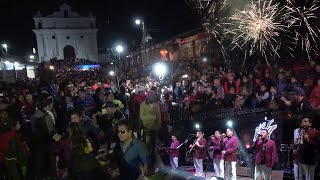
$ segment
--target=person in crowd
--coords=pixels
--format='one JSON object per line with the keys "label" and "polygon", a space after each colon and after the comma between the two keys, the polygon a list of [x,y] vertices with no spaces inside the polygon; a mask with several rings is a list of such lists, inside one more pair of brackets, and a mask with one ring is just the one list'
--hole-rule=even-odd
{"label": "person in crowd", "polygon": [[311,128],[312,124],[312,120],[310,117],[304,116],[301,122],[300,128],[301,127],[298,145],[299,163],[299,180],[302,180],[303,176],[304,176],[306,180],[314,180],[315,167],[316,163],[316,150],[318,146],[319,148],[320,142],[320,131]]}
{"label": "person in crowd", "polygon": [[196,134],[196,138],[193,143],[189,146],[189,152],[194,151],[193,162],[195,169],[196,169],[195,176],[202,177],[203,175],[203,160],[206,159],[206,147],[207,143],[206,139],[202,136],[204,135],[202,131],[198,130]]}
{"label": "person in crowd", "polygon": [[225,94],[224,103],[224,107],[227,108],[232,108],[233,106],[233,102],[234,100],[237,96],[237,94],[235,94],[235,89],[232,85],[231,87],[230,85],[228,93]]}
{"label": "person in crowd", "polygon": [[106,100],[112,102],[114,102],[119,110],[123,112],[124,108],[124,104],[119,100],[114,98],[114,96],[112,92],[111,91],[107,91],[105,94]]}
{"label": "person in crowd", "polygon": [[320,107],[320,79],[319,77],[316,81],[316,84],[312,90],[309,100],[309,103],[310,101],[312,107],[314,108],[312,109],[319,109]]}
{"label": "person in crowd", "polygon": [[136,133],[137,131],[137,137],[138,139],[142,139],[141,134],[142,128],[142,124],[140,116],[140,107],[143,101],[145,101],[145,97],[144,92],[145,90],[143,86],[139,86],[136,88],[136,92],[133,96],[131,102],[131,112],[133,119],[134,125],[134,129]]}
{"label": "person in crowd", "polygon": [[270,139],[269,138],[269,134],[267,129],[262,129],[261,131],[261,135],[256,141],[253,146],[253,149],[257,150],[256,151],[256,155],[255,162],[256,166],[255,167],[255,180],[261,180],[262,178],[265,180],[271,180],[272,168],[275,164],[277,159],[277,154],[276,145],[274,141]]}
{"label": "person in crowd", "polygon": [[284,73],[283,72],[279,72],[278,75],[278,80],[276,82],[277,89],[280,93],[284,93],[287,86],[287,84]]}
{"label": "person in crowd", "polygon": [[282,93],[281,93],[277,90],[277,86],[274,84],[273,83],[270,87],[270,94],[268,100],[269,98],[269,102],[275,101],[276,100],[280,100],[281,96],[282,98]]}
{"label": "person in crowd", "polygon": [[[36,111],[31,117],[32,132],[31,143],[31,179],[37,180],[46,177],[55,178],[57,174],[56,169],[56,157],[52,155],[52,147],[55,142],[59,142],[62,136],[58,133],[55,124],[55,116],[52,111],[53,107],[53,100],[50,96],[41,100],[40,101]],[[48,169],[45,168],[49,165]],[[49,158],[49,164],[47,162]]]}
{"label": "person in crowd", "polygon": [[143,138],[148,147],[149,151],[151,151],[154,149],[158,130],[160,129],[161,125],[161,114],[159,105],[157,102],[157,94],[153,91],[151,90],[147,92],[146,96],[146,100],[141,103],[140,108],[140,117],[142,121],[143,125],[143,130],[144,138]]}
{"label": "person in crowd", "polygon": [[[228,128],[226,132],[227,137],[224,140],[225,146],[225,150],[222,151],[223,156],[224,154],[225,164],[225,179],[228,180],[235,180],[237,179],[236,170],[237,155],[236,153],[239,147],[239,142],[238,138],[234,135],[234,129],[232,128]],[[230,173],[232,173],[232,175],[230,178]]]}
{"label": "person in crowd", "polygon": [[243,87],[241,90],[241,96],[245,97],[244,98],[244,102],[241,107],[243,108],[254,109],[257,107],[257,98],[255,94],[253,92],[251,87]]}
{"label": "person in crowd", "polygon": [[76,105],[80,105],[84,107],[86,111],[86,113],[89,113],[90,115],[90,111],[94,109],[95,107],[95,102],[92,96],[88,94],[87,93],[85,89],[80,89],[78,92],[78,96],[79,96],[75,101],[75,103]]}
{"label": "person in crowd", "polygon": [[295,76],[291,76],[290,81],[290,83],[288,83],[286,89],[284,89],[288,92],[292,92],[294,88],[299,87],[301,87],[301,84],[300,84]]}
{"label": "person in crowd", "polygon": [[180,100],[184,100],[183,99],[187,94],[188,89],[190,88],[188,80],[184,79],[181,81],[182,87],[181,85],[182,93],[182,99]]}
{"label": "person in crowd", "polygon": [[240,92],[240,88],[239,84],[235,81],[235,75],[232,73],[228,73],[227,76],[227,81],[225,81],[223,88],[224,86],[224,91],[226,95],[229,91],[230,86],[233,86],[235,89],[235,94],[238,94]]}
{"label": "person in crowd", "polygon": [[[117,133],[120,141],[116,145],[113,152],[110,157],[113,169],[119,168],[120,174],[120,179],[132,180],[141,179],[145,176],[149,174],[149,152],[146,145],[141,141],[133,136],[133,130],[131,124],[127,121],[121,121],[117,129]],[[144,167],[142,172],[140,168],[141,164]]]}
{"label": "person in crowd", "polygon": [[120,86],[119,91],[118,98],[123,105],[124,107],[123,106],[122,111],[128,119],[129,116],[129,108],[130,98],[131,98],[129,93],[126,91],[128,91],[126,86],[124,85],[126,84],[124,84]]}
{"label": "person in crowd", "polygon": [[71,121],[70,122],[79,124],[82,130],[84,135],[88,138],[90,138],[94,144],[94,148],[99,146],[98,145],[99,140],[98,137],[98,129],[94,126],[93,121],[92,119],[91,119],[82,112],[79,110],[76,109],[70,112],[70,117]]}
{"label": "person in crowd", "polygon": [[289,106],[290,110],[294,111],[292,112],[302,113],[306,113],[313,109],[310,103],[306,97],[305,98],[305,94],[304,90],[298,87],[296,87],[295,89],[294,87],[292,94],[293,92],[293,101],[290,101],[283,97],[281,97],[281,99],[285,104],[285,105]]}
{"label": "person in crowd", "polygon": [[222,105],[221,98],[220,100],[217,96],[218,91],[215,86],[213,86],[211,87],[210,96],[211,96],[209,101],[206,103],[205,107],[206,111],[214,111],[218,109],[221,109]]}
{"label": "person in crowd", "polygon": [[179,164],[179,149],[180,143],[177,138],[178,137],[174,135],[173,134],[171,138],[172,140],[169,151],[170,157],[170,164],[174,171],[175,170],[178,168]]}
{"label": "person in crowd", "polygon": [[176,87],[174,89],[175,100],[178,102],[181,102],[183,97],[183,91],[181,86],[181,82],[177,82],[176,85]]}
{"label": "person in crowd", "polygon": [[213,139],[210,143],[210,148],[209,148],[212,152],[213,164],[214,166],[215,176],[219,177],[224,178],[224,156],[223,158],[222,152],[225,148],[225,145],[220,131],[218,130],[214,133]]}
{"label": "person in crowd", "polygon": [[208,99],[208,96],[205,90],[204,84],[200,82],[198,84],[198,91],[195,97],[196,97],[197,100],[201,100],[200,101],[205,103]]}
{"label": "person in crowd", "polygon": [[29,92],[25,95],[25,99],[24,104],[22,104],[21,112],[22,111],[28,120],[29,118],[30,120],[31,115],[34,113],[36,106],[35,108],[35,104],[33,100],[33,96],[31,92]]}
{"label": "person in crowd", "polygon": [[76,180],[89,180],[96,179],[94,180],[102,179],[106,180],[111,179],[111,177],[107,175],[103,168],[97,159],[91,154],[90,153],[90,149],[92,149],[91,144],[89,140],[82,136],[76,136],[72,138],[72,154],[69,179],[70,178]]}
{"label": "person in crowd", "polygon": [[26,178],[27,160],[29,152],[29,148],[19,133],[20,125],[19,121],[13,119],[9,116],[7,112],[3,111],[0,114],[2,114],[0,118],[0,175],[0,179],[17,180],[22,180]]}
{"label": "person in crowd", "polygon": [[95,119],[96,119],[96,116],[99,116],[98,120],[94,120],[95,121],[96,121],[99,127],[103,132],[104,133],[105,145],[105,155],[107,156],[109,153],[111,144],[115,137],[115,133],[117,125],[123,120],[125,120],[125,116],[123,114],[120,110],[116,108],[116,104],[115,103],[111,101],[107,101],[103,107],[102,106],[101,112],[99,112],[94,115],[97,115],[92,117]]}
{"label": "person in crowd", "polygon": [[270,72],[265,72],[263,80],[263,83],[267,86],[268,90],[271,86],[273,82],[273,81],[270,76],[271,76]]}
{"label": "person in crowd", "polygon": [[268,104],[268,100],[270,95],[265,84],[261,84],[260,87],[260,91],[256,94],[258,106],[261,107],[266,107]]}
{"label": "person in crowd", "polygon": [[[217,97],[215,98],[219,99],[223,99],[225,98],[225,94],[223,86],[221,85],[221,81],[219,77],[216,77],[213,82],[213,88],[214,86],[217,90],[217,95],[216,95]],[[230,92],[230,89],[229,90]]]}
{"label": "person in crowd", "polygon": [[73,99],[73,95],[72,97],[71,93],[66,93],[64,99],[63,107],[65,112],[67,112],[71,111],[74,107],[75,106],[72,99]]}

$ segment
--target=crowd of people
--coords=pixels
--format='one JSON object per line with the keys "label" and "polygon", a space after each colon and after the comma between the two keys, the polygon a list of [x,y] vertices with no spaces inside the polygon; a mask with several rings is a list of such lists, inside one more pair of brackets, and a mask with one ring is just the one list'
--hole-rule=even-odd
{"label": "crowd of people", "polygon": [[[226,108],[240,109],[244,108],[253,109],[260,107],[276,110],[284,110],[302,113],[308,113],[313,110],[320,109],[320,64],[315,64],[284,66],[274,63],[270,65],[259,61],[251,66],[235,68],[225,68],[220,64],[199,61],[195,59],[166,63],[170,72],[160,81],[157,77],[152,75],[152,65],[135,64],[129,67],[118,67],[119,87],[115,77],[109,75],[104,64],[102,68],[86,71],[80,71],[72,67],[84,63],[90,65],[90,61],[53,60],[39,66],[39,79],[27,79],[12,83],[2,82],[0,88],[2,95],[0,99],[0,166],[1,178],[10,179],[54,179],[58,178],[81,179],[107,179],[117,175],[115,169],[119,169],[120,179],[139,179],[159,171],[163,165],[157,151],[157,142],[170,143],[169,131],[171,132],[173,141],[168,151],[171,157],[170,162],[174,170],[178,168],[179,144],[177,134],[169,130],[168,126],[177,123],[183,123],[180,117],[192,112],[206,112]],[[235,178],[234,152],[226,150],[230,145],[234,151],[239,145],[231,145],[234,129],[228,129],[225,146],[221,146],[220,152],[219,161],[215,161],[215,170],[221,178],[232,173]],[[203,149],[207,143],[199,141],[203,135],[200,130],[194,143],[189,147],[196,152],[194,162],[197,176],[203,176],[202,161],[206,155],[197,151]],[[260,155],[265,158],[257,163],[256,171],[265,173],[265,180],[270,174],[270,167],[275,162],[261,152],[261,148],[265,149],[264,140],[257,144]],[[307,135],[302,142],[308,146],[298,151],[315,154],[315,147],[319,145],[319,139],[309,139]],[[308,170],[307,178],[316,162],[305,162],[304,171]],[[179,114],[174,110],[178,107],[184,110]],[[223,173],[223,163],[227,167]],[[222,156],[226,163],[220,161]],[[216,151],[215,144],[211,149]]]}

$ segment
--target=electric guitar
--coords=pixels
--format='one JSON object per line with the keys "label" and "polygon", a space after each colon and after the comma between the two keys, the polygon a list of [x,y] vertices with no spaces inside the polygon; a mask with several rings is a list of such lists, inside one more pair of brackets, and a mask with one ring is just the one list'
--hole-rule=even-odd
{"label": "electric guitar", "polygon": [[192,153],[194,149],[194,148],[197,144],[200,145],[198,144],[201,138],[200,138],[198,139],[197,139],[191,147],[190,150],[186,152],[186,157],[189,157]]}

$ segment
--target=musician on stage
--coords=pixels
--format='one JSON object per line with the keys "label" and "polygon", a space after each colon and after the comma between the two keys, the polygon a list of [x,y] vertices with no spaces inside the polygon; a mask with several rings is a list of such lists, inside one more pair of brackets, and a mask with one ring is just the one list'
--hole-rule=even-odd
{"label": "musician on stage", "polygon": [[210,149],[212,152],[213,163],[214,167],[215,175],[218,177],[224,178],[224,159],[222,153],[222,152],[225,148],[225,147],[221,133],[218,129],[214,134],[213,139],[210,143]]}
{"label": "musician on stage", "polygon": [[[227,136],[224,140],[225,146],[225,150],[222,151],[223,156],[224,154],[225,166],[225,179],[228,180],[236,180],[236,169],[237,155],[236,153],[238,149],[239,143],[239,142],[238,138],[234,136],[234,129],[232,128],[228,128],[226,132]],[[232,176],[230,179],[230,170],[232,172]]]}
{"label": "musician on stage", "polygon": [[172,135],[172,141],[169,152],[170,156],[170,163],[174,171],[175,170],[179,167],[178,166],[179,151],[178,147],[180,144],[180,143],[175,135]]}
{"label": "musician on stage", "polygon": [[194,142],[189,147],[191,152],[193,149],[195,152],[193,157],[193,161],[194,165],[196,171],[195,176],[197,176],[201,177],[203,174],[203,159],[206,159],[206,146],[207,142],[205,138],[203,138],[203,134],[204,135],[202,131],[197,131],[196,136],[196,138]]}
{"label": "musician on stage", "polygon": [[317,148],[320,144],[320,133],[319,131],[312,128],[311,129],[312,123],[312,119],[309,117],[304,117],[302,120],[301,124],[299,140],[298,152],[299,156],[299,180],[302,180],[304,174],[306,180],[313,180],[314,178],[316,158],[316,150]]}
{"label": "musician on stage", "polygon": [[269,138],[269,134],[267,129],[262,129],[261,131],[261,135],[256,141],[253,146],[253,147],[256,151],[256,155],[255,164],[256,162],[255,171],[255,180],[261,180],[262,178],[265,180],[270,180],[271,178],[272,168],[275,164],[277,159],[277,154],[276,145],[274,141],[270,139]]}

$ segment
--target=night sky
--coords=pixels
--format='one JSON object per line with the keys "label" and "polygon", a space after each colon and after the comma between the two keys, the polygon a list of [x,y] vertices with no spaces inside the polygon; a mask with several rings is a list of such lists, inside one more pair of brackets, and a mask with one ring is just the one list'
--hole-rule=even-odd
{"label": "night sky", "polygon": [[22,0],[9,0],[1,3],[0,14],[2,18],[0,32],[0,42],[6,42],[9,46],[9,53],[19,55],[25,55],[31,52],[33,47],[36,47],[36,40],[32,30],[34,27],[33,17],[39,9],[43,15],[48,15],[58,10],[59,6],[64,2],[71,6],[73,11],[77,12],[83,16],[87,16],[91,10],[97,19],[97,26],[99,30],[98,35],[98,46],[101,48],[111,48],[117,42],[122,42],[127,44],[128,48],[132,49],[140,43],[141,37],[141,30],[135,25],[134,20],[138,17],[143,18],[147,27],[151,30],[150,34],[156,41],[160,41],[178,34],[200,26],[200,19],[197,13],[188,6],[184,0],[67,0],[63,1],[59,0],[34,0],[30,1]]}

